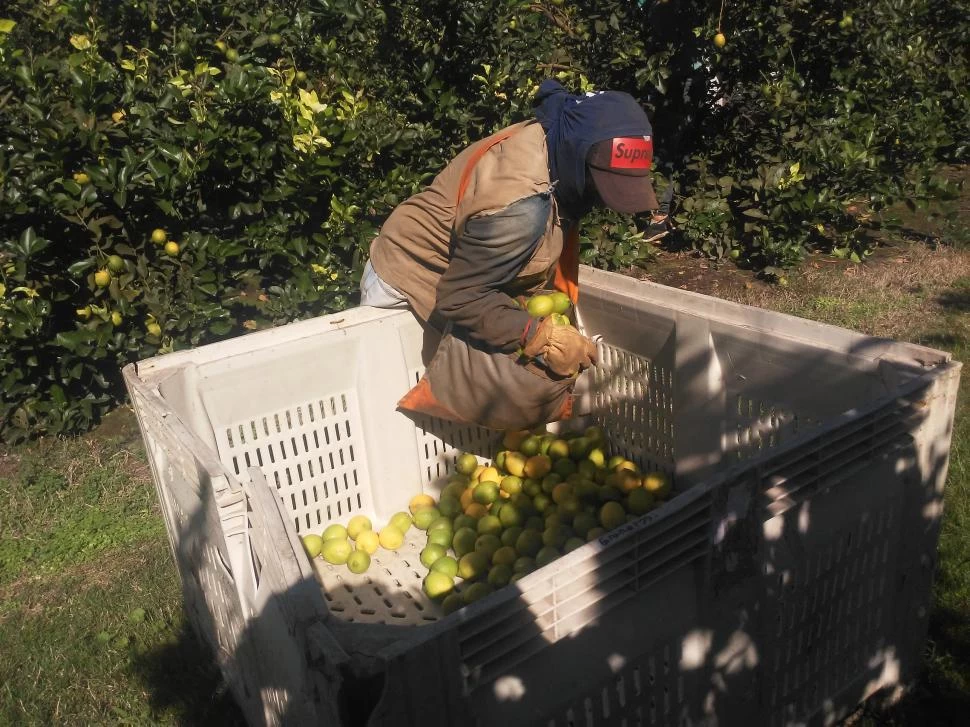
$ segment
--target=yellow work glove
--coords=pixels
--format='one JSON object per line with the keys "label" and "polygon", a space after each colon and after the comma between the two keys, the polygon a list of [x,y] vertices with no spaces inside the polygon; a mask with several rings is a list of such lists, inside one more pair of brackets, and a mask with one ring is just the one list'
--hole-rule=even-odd
{"label": "yellow work glove", "polygon": [[598,358],[597,348],[594,343],[580,333],[577,329],[570,325],[556,325],[551,316],[541,319],[535,333],[522,350],[530,358],[541,356],[546,366],[555,373],[561,376],[571,376],[595,364]]}

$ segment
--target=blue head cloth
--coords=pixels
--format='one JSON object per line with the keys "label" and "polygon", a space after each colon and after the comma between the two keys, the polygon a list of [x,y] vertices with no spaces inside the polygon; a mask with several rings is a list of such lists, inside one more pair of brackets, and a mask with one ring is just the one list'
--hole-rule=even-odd
{"label": "blue head cloth", "polygon": [[577,219],[590,209],[590,197],[586,193],[586,158],[591,146],[598,142],[618,137],[652,136],[652,128],[645,112],[631,95],[621,92],[607,91],[581,96],[571,94],[557,81],[549,79],[542,82],[535,100],[536,116],[546,133],[551,178],[554,182],[556,199],[564,216]]}

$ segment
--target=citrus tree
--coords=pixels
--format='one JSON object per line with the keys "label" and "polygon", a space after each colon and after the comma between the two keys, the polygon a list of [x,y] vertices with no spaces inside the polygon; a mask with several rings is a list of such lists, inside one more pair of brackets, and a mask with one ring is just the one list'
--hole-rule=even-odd
{"label": "citrus tree", "polygon": [[[702,2],[698,0],[426,0],[322,0],[304,4],[275,0],[43,0],[12,0],[0,14],[0,438],[83,430],[121,397],[119,369],[125,362],[351,306],[369,241],[391,208],[421,187],[459,148],[503,125],[527,117],[540,80],[555,76],[575,92],[612,88],[629,91],[647,107],[655,127],[658,192],[671,191],[678,228],[667,240],[717,258],[730,256],[774,276],[814,247],[859,260],[868,252],[866,232],[889,202],[902,195],[923,197],[943,191],[930,172],[940,162],[967,158],[967,18],[957,4],[933,0]],[[585,227],[585,260],[608,268],[639,264],[648,256],[639,221],[598,214]]]}

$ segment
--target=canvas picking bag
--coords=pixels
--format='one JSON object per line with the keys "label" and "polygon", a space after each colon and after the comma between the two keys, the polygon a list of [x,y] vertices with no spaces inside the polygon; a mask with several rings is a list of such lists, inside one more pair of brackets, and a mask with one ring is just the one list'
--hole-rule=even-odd
{"label": "canvas picking bag", "polygon": [[[402,410],[500,430],[528,428],[570,417],[576,376],[562,377],[514,353],[503,352],[466,337],[447,323],[434,355],[421,379],[397,404]],[[573,224],[566,235],[555,272],[554,287],[568,295],[574,305],[578,298],[578,226]],[[469,160],[462,173],[456,205],[461,202],[475,165],[489,149],[511,136],[515,131],[506,130],[484,141]]]}

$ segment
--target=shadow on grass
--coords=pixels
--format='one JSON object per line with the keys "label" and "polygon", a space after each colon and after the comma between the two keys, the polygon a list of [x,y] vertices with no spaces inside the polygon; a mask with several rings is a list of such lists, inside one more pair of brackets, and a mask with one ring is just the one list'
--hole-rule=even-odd
{"label": "shadow on grass", "polygon": [[222,676],[211,651],[196,635],[186,622],[174,639],[134,658],[131,669],[150,693],[150,704],[155,714],[171,713],[180,725],[203,725],[215,727],[243,727],[246,723],[242,714]]}
{"label": "shadow on grass", "polygon": [[948,311],[958,313],[962,313],[970,311],[970,284],[952,289],[940,295],[937,299],[938,303]]}
{"label": "shadow on grass", "polygon": [[937,605],[931,615],[922,673],[912,688],[900,702],[888,707],[879,706],[878,699],[866,706],[855,723],[864,727],[871,725],[907,726],[918,725],[955,727],[967,724],[967,715],[970,710],[970,694],[958,675],[970,673],[970,627],[964,615]]}

